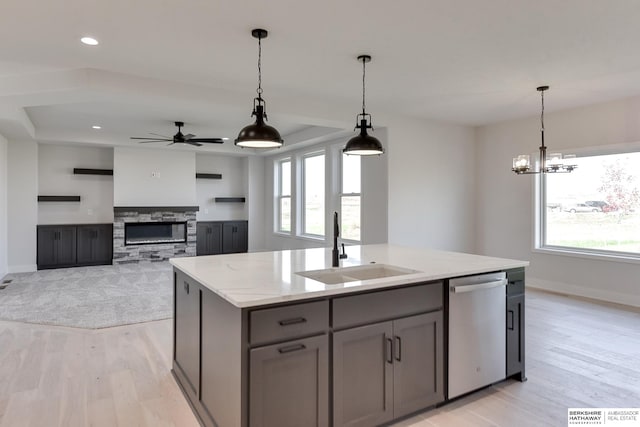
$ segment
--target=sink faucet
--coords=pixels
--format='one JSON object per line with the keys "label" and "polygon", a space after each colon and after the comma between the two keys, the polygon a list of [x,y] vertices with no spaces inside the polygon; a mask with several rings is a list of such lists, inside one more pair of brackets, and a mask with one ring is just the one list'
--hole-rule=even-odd
{"label": "sink faucet", "polygon": [[334,211],[334,234],[333,238],[332,261],[332,267],[339,267],[339,259],[346,259],[347,257],[346,252],[345,254],[344,244],[342,244],[342,254],[339,253],[338,246],[339,229],[338,218],[338,213]]}

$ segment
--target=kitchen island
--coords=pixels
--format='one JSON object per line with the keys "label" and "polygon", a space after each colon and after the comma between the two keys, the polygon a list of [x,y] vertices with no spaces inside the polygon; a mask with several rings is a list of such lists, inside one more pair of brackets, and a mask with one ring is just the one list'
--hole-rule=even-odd
{"label": "kitchen island", "polygon": [[524,268],[529,262],[457,253],[381,245],[347,246],[347,257],[336,270],[331,267],[331,250],[327,248],[171,259],[174,269],[174,336],[173,373],[202,425],[223,427],[292,426],[375,426],[447,402],[448,279],[485,273],[506,272],[506,348],[506,362],[502,379],[511,377],[524,381]]}

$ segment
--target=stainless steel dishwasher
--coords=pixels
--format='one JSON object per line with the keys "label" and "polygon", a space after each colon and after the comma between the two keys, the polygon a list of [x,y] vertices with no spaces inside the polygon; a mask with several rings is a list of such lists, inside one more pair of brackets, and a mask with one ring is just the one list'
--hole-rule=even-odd
{"label": "stainless steel dishwasher", "polygon": [[449,280],[449,332],[448,355],[448,398],[453,398],[504,379],[506,374],[506,273],[501,272],[458,278]]}

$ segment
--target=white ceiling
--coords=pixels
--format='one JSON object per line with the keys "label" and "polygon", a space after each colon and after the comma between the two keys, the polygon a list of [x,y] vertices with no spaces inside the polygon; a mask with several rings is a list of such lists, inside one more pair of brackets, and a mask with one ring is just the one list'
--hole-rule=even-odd
{"label": "white ceiling", "polygon": [[[312,2],[300,0],[243,1],[187,0],[66,0],[55,2],[28,0],[4,0],[0,20],[0,134],[30,133],[39,141],[110,144],[133,144],[127,136],[144,136],[148,132],[173,135],[173,121],[186,121],[185,131],[204,137],[225,136],[233,139],[241,127],[252,121],[249,116],[256,83],[257,45],[249,30],[262,26],[271,32],[263,44],[263,85],[271,124],[279,128],[289,145],[340,136],[352,126],[360,106],[361,68],[354,57],[363,52],[374,56],[367,69],[367,105],[374,118],[388,114],[400,114],[469,125],[481,125],[539,113],[539,96],[534,87],[545,83],[552,86],[546,97],[547,112],[640,94],[640,55],[636,54],[640,31],[640,0],[404,0],[396,3],[383,0],[328,0]],[[78,41],[83,34],[96,37],[101,45],[89,48]],[[209,150],[239,151],[229,142]],[[90,128],[94,123],[104,127],[98,132]]]}

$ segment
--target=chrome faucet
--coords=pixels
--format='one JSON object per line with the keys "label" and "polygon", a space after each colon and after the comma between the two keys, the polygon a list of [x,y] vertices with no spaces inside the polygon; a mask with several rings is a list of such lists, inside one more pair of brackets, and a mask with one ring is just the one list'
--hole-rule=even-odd
{"label": "chrome faucet", "polygon": [[339,267],[339,259],[346,259],[347,257],[346,252],[345,254],[344,244],[342,244],[342,254],[339,253],[338,244],[339,230],[338,217],[338,213],[334,211],[334,234],[333,238],[332,261],[332,267]]}

